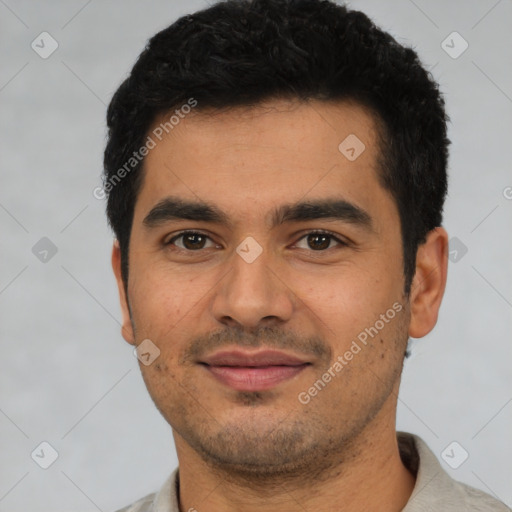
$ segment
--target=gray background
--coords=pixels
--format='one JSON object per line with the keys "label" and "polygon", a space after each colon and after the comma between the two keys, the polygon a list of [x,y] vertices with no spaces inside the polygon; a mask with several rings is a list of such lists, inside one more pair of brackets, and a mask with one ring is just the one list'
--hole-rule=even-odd
{"label": "gray background", "polygon": [[[0,255],[0,511],[112,511],[158,488],[177,463],[170,428],[151,402],[130,347],[120,336],[118,296],[110,265],[111,235],[106,224],[103,201],[93,198],[92,190],[100,184],[106,105],[149,38],[181,15],[206,6],[205,1],[31,1],[0,0],[0,117],[1,122]],[[511,149],[512,101],[511,31],[512,5],[510,0],[451,1],[401,0],[390,2],[360,0],[351,2],[352,7],[362,10],[401,42],[413,45],[444,91],[451,122],[450,190],[443,223],[450,235],[460,240],[456,262],[450,262],[447,288],[438,323],[433,332],[412,344],[412,357],[406,362],[398,409],[398,428],[421,435],[436,453],[445,469],[454,477],[493,494],[512,506],[512,378],[511,371],[512,293],[512,199]],[[51,444],[60,455],[46,471],[32,460],[31,453],[43,440]],[[440,454],[454,440],[470,454],[458,469],[450,469]],[[58,49],[45,60],[32,50],[31,44],[45,30],[59,43]],[[455,30],[470,44],[467,50],[455,60],[440,45]],[[59,251],[42,263],[31,250],[42,237],[48,237]],[[449,42],[457,51],[461,41]],[[468,248],[462,256],[460,243]]]}

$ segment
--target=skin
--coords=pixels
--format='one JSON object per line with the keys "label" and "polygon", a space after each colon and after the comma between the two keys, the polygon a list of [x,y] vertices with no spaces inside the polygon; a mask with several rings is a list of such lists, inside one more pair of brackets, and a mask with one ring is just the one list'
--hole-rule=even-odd
{"label": "skin", "polygon": [[[305,103],[276,100],[257,107],[188,114],[145,158],[144,180],[136,202],[130,243],[127,299],[121,274],[119,246],[115,243],[111,260],[118,284],[123,315],[123,337],[133,346],[148,338],[160,349],[160,356],[150,365],[139,364],[151,398],[173,430],[179,464],[181,511],[333,511],[399,511],[407,504],[416,480],[400,461],[395,428],[397,396],[408,337],[423,337],[434,328],[446,283],[448,235],[441,226],[430,232],[418,251],[415,275],[410,296],[405,298],[400,223],[396,203],[377,180],[377,133],[373,116],[357,104],[312,101]],[[225,347],[274,347],[312,362],[303,372],[267,391],[239,392],[215,380],[196,360]],[[269,229],[269,214],[274,208],[293,201],[340,197],[364,209],[372,217],[373,231],[343,220],[319,219],[288,223]],[[204,221],[170,220],[148,229],[142,220],[158,202],[169,196],[208,201],[230,215],[231,227]],[[377,333],[307,405],[298,401],[298,393],[307,391],[366,328],[373,325],[397,301],[404,308]],[[349,161],[337,148],[349,134],[356,134],[367,148],[355,161]],[[262,247],[262,254],[250,265],[234,250],[249,235]],[[350,243],[344,247],[331,238],[329,248],[321,250],[305,235],[321,228]],[[183,230],[198,230],[208,237],[202,244],[186,245],[183,238],[164,244]]]}

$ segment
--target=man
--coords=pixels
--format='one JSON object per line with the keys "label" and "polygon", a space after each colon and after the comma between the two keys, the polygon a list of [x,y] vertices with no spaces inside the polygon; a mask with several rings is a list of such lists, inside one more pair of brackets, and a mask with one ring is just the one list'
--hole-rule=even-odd
{"label": "man", "polygon": [[108,218],[117,238],[111,257],[121,299],[124,339],[137,347],[143,379],[156,406],[173,430],[179,464],[160,490],[123,509],[127,512],[166,511],[407,511],[509,510],[494,498],[451,479],[419,436],[396,432],[395,421],[400,377],[409,337],[423,337],[434,328],[446,284],[448,234],[440,224],[447,185],[447,119],[441,94],[413,51],[399,45],[361,13],[321,0],[243,0],[222,2],[180,20],[153,37],[109,106],[104,188],[108,195]]}

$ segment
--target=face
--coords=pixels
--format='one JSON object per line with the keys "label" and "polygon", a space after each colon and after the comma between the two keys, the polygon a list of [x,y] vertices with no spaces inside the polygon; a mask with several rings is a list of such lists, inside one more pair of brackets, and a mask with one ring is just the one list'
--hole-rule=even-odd
{"label": "face", "polygon": [[144,178],[135,207],[129,254],[128,298],[123,294],[118,247],[113,258],[123,306],[125,339],[134,345],[151,339],[149,353],[160,353],[151,364],[139,364],[152,400],[173,429],[178,451],[194,451],[202,460],[219,467],[257,475],[298,471],[329,463],[329,453],[340,452],[371,422],[387,421],[392,413],[411,321],[410,307],[405,297],[400,224],[396,204],[377,179],[377,136],[372,116],[356,104],[322,102],[298,103],[275,101],[255,108],[192,114],[181,120],[145,157]]}

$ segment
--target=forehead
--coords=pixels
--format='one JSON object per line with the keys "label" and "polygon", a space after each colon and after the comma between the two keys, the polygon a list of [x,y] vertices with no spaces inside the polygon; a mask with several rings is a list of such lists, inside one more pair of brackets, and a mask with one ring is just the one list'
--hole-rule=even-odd
{"label": "forehead", "polygon": [[[365,147],[363,162],[367,165],[376,149],[377,133],[376,120],[373,114],[361,105],[351,102],[333,102],[286,100],[272,100],[252,107],[239,107],[220,110],[206,109],[201,111],[200,106],[179,118],[172,112],[160,115],[154,122],[150,130],[150,136],[158,135],[155,140],[157,147],[148,156],[147,161],[150,166],[153,159],[165,153],[165,145],[175,144],[174,149],[179,149],[179,154],[172,155],[174,160],[179,161],[180,157],[193,158],[203,158],[207,155],[211,160],[225,152],[242,152],[250,147],[252,151],[258,150],[262,157],[266,154],[270,158],[274,153],[279,152],[282,165],[288,160],[292,163],[296,157],[317,160],[322,156],[353,157],[349,153],[341,153],[339,145],[346,139],[363,143]],[[352,163],[359,158],[352,158]]]}
{"label": "forehead", "polygon": [[[148,133],[156,143],[144,160],[144,175],[136,207],[147,210],[167,195],[180,195],[192,199],[214,200],[216,204],[222,204],[224,210],[254,215],[263,214],[257,207],[266,203],[279,204],[305,198],[318,198],[338,192],[342,198],[357,203],[369,203],[376,200],[375,194],[387,194],[379,185],[377,177],[378,137],[376,123],[371,113],[362,107],[352,103],[311,101],[306,103],[296,101],[278,100],[251,107],[233,108],[224,111],[202,110],[191,111],[172,124],[168,122],[173,113],[163,115],[156,120]],[[154,134],[162,134],[160,140]]]}

